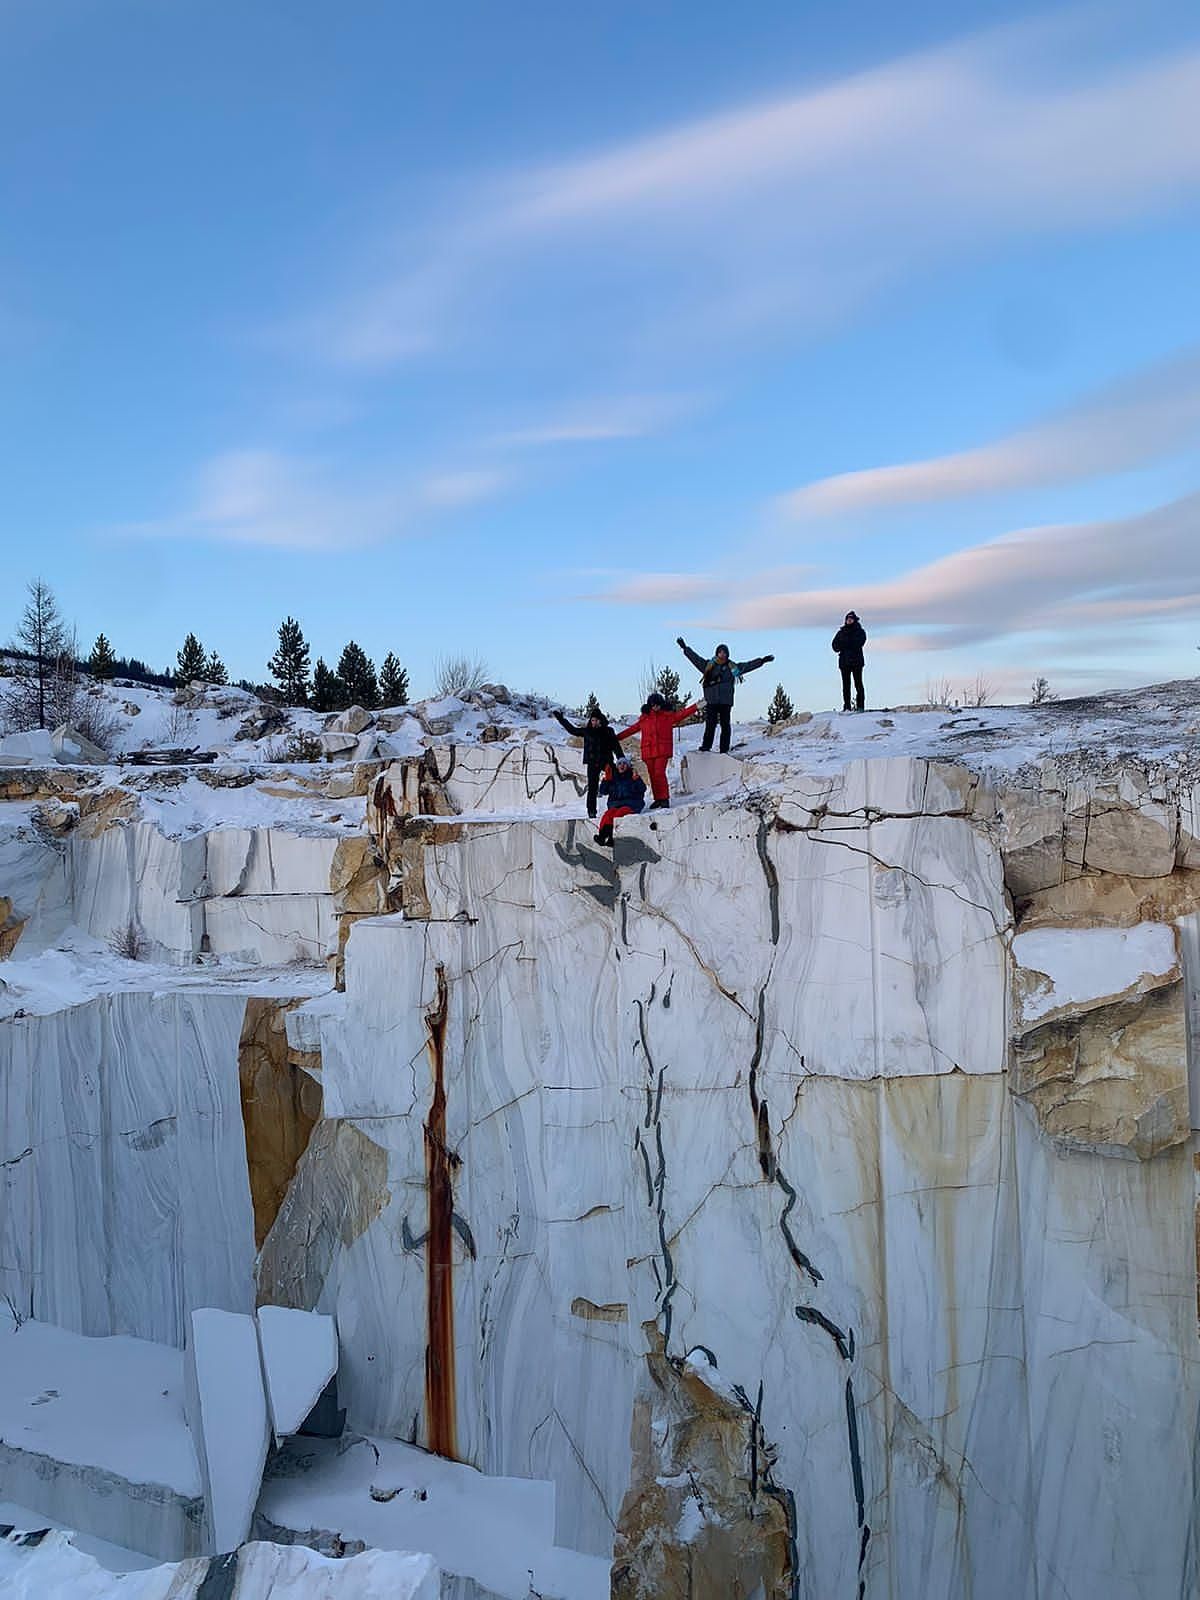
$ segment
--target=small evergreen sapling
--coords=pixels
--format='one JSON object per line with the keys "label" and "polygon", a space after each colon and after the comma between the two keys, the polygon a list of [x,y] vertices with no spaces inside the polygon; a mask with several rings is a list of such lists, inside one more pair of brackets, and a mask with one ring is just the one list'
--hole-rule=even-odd
{"label": "small evergreen sapling", "polygon": [[592,716],[601,714],[601,706],[594,691],[589,693],[589,696],[583,712],[583,717],[585,721]]}
{"label": "small evergreen sapling", "polygon": [[379,691],[381,703],[388,707],[403,706],[409,704],[409,674],[392,652],[388,652],[383,662],[379,677]]}
{"label": "small evergreen sapling", "polygon": [[208,657],[203,675],[205,681],[214,686],[224,686],[230,683],[227,670],[217,651],[213,650]]}
{"label": "small evergreen sapling", "polygon": [[176,680],[182,686],[194,680],[203,680],[208,660],[207,654],[195,633],[188,632],[183,646],[177,654]]}
{"label": "small evergreen sapling", "polygon": [[669,667],[665,666],[657,674],[653,686],[654,691],[661,694],[669,711],[681,710],[682,702],[680,695],[680,674]]}
{"label": "small evergreen sapling", "polygon": [[109,641],[104,634],[100,632],[93,646],[88,662],[88,670],[92,677],[99,681],[109,681],[116,673],[116,658]]}
{"label": "small evergreen sapling", "polygon": [[781,682],[776,688],[773,699],[767,709],[767,720],[772,725],[777,725],[791,718],[794,714],[794,707]]}

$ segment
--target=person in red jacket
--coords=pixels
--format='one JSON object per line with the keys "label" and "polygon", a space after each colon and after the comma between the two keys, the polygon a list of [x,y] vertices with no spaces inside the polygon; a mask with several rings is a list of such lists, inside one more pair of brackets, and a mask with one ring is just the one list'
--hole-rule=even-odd
{"label": "person in red jacket", "polygon": [[639,733],[641,740],[641,757],[648,771],[654,798],[651,810],[669,807],[669,789],[665,771],[674,751],[674,729],[697,710],[697,703],[693,702],[679,711],[670,711],[662,694],[655,692],[648,697],[639,720],[617,735],[618,741]]}

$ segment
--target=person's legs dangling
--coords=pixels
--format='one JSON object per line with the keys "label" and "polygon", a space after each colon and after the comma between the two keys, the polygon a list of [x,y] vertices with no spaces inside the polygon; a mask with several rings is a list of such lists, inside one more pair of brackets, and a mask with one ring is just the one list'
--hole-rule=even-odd
{"label": "person's legs dangling", "polygon": [[613,844],[613,825],[616,819],[632,814],[631,807],[609,807],[601,818],[595,838],[597,843],[608,845]]}

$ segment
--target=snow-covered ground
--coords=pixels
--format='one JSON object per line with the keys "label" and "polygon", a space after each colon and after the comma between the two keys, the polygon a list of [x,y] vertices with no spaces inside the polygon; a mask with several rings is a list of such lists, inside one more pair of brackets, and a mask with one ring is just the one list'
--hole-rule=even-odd
{"label": "snow-covered ground", "polygon": [[[1124,692],[1032,706],[995,706],[962,709],[878,708],[860,714],[818,710],[777,730],[760,721],[735,724],[732,750],[739,756],[819,772],[871,756],[921,756],[955,761],[980,770],[1011,771],[1047,757],[1166,759],[1195,749],[1200,738],[1200,679],[1187,679]],[[284,777],[291,737],[327,735],[332,717],[303,708],[271,708],[240,689],[199,687],[182,697],[169,690],[118,683],[92,689],[115,726],[108,745],[115,764],[131,754],[160,749],[195,749],[243,767],[259,765]],[[558,703],[539,695],[518,695],[494,686],[462,700],[452,696],[374,712],[366,732],[378,759],[415,755],[431,745],[566,743],[569,737],[551,715]],[[173,794],[157,799],[165,825],[186,830],[191,807],[201,827],[212,809],[203,787],[191,779]],[[265,808],[254,788],[240,798],[228,789],[220,794],[220,814],[226,826],[262,822]],[[698,747],[702,729],[694,724],[678,730],[677,749],[682,753]],[[284,725],[247,738],[247,724],[279,711]],[[12,758],[38,764],[14,736]],[[322,764],[295,769],[302,774],[329,770]],[[637,712],[612,717],[618,729]]]}

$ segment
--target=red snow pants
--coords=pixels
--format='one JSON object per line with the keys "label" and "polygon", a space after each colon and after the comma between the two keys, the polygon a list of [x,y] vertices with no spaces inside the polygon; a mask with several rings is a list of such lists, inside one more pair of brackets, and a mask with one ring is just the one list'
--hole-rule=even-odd
{"label": "red snow pants", "polygon": [[618,819],[633,813],[631,807],[609,807],[603,814],[599,821],[598,832],[611,826]]}
{"label": "red snow pants", "polygon": [[655,801],[668,799],[670,793],[667,778],[668,757],[643,757],[649,777],[652,794]]}

